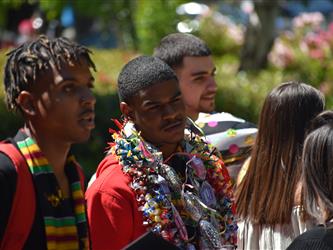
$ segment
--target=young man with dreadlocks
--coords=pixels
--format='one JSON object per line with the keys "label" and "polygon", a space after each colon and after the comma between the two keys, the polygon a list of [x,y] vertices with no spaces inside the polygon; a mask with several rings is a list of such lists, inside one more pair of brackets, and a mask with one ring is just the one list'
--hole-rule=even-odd
{"label": "young man with dreadlocks", "polygon": [[[217,85],[215,79],[216,68],[214,64],[211,51],[203,40],[191,34],[178,33],[174,33],[168,35],[161,39],[160,44],[155,48],[154,55],[166,62],[175,72],[178,78],[181,91],[183,96],[187,115],[197,124],[198,132],[204,134],[209,141],[222,153],[223,159],[228,169],[231,176],[235,179],[242,164],[249,155],[257,133],[257,128],[251,123],[225,112],[218,113],[214,113],[215,107],[215,97],[217,90]],[[190,126],[194,125],[191,122]]]}
{"label": "young man with dreadlocks", "polygon": [[[220,158],[217,150],[190,131],[184,134],[186,117],[184,105],[176,76],[171,68],[163,61],[155,57],[141,56],[130,61],[122,70],[118,79],[118,91],[121,103],[120,108],[127,121],[118,133],[113,133],[114,142],[108,154],[98,167],[96,179],[87,190],[86,195],[92,249],[121,249],[147,231],[152,232],[182,249],[221,249],[224,245],[235,246],[237,227],[234,218],[234,207],[232,197],[232,189],[229,175]],[[142,249],[156,249],[151,244]]]}
{"label": "young man with dreadlocks", "polygon": [[[71,144],[87,141],[94,126],[94,113],[95,99],[91,91],[94,79],[91,74],[90,68],[96,69],[89,55],[90,51],[86,48],[63,38],[58,38],[50,40],[44,35],[35,40],[24,44],[8,53],[8,57],[5,68],[5,76],[4,81],[6,103],[10,111],[18,111],[23,117],[25,123],[14,138],[0,143],[0,167],[0,249],[88,249],[88,234],[84,203],[83,176],[80,168],[74,158],[70,153]],[[28,201],[17,209],[18,204],[22,204],[24,199]],[[26,226],[25,230],[18,229],[19,225]],[[24,213],[27,209],[34,214]],[[12,149],[4,152],[8,146]],[[17,220],[21,217],[22,221]]]}

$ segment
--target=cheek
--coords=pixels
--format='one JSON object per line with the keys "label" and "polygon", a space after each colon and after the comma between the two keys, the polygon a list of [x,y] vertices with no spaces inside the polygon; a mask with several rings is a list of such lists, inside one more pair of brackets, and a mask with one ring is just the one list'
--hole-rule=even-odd
{"label": "cheek", "polygon": [[74,97],[72,98],[63,98],[60,96],[53,97],[51,98],[48,96],[44,96],[38,103],[38,108],[41,115],[41,116],[45,117],[47,116],[51,116],[58,119],[64,121],[62,122],[70,121],[70,118],[77,115],[79,111],[78,103],[76,102]]}
{"label": "cheek", "polygon": [[158,114],[154,114],[146,113],[148,114],[144,114],[137,116],[137,120],[136,120],[138,124],[142,127],[149,128],[155,128],[159,123],[159,118]]}
{"label": "cheek", "polygon": [[37,111],[41,116],[46,116],[50,109],[52,109],[52,102],[50,97],[48,93],[49,92],[45,92],[37,99],[36,104]]}
{"label": "cheek", "polygon": [[182,94],[184,102],[187,104],[191,103],[196,102],[199,100],[201,95],[202,95],[203,91],[204,90],[202,86],[194,84],[190,85],[189,83],[188,85],[184,86],[181,89]]}

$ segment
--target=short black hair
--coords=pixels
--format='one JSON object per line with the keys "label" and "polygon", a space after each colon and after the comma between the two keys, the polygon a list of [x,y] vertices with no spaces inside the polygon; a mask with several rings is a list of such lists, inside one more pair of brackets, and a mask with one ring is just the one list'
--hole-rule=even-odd
{"label": "short black hair", "polygon": [[5,97],[7,108],[15,111],[19,109],[16,100],[22,90],[29,90],[34,84],[39,74],[49,68],[53,64],[59,71],[63,63],[71,65],[79,61],[83,58],[87,63],[91,67],[96,71],[95,65],[91,59],[90,56],[91,51],[85,47],[69,40],[61,37],[53,39],[50,39],[43,34],[33,41],[27,42],[7,53],[8,58],[5,67],[4,75]]}
{"label": "short black hair", "polygon": [[154,55],[162,60],[167,63],[170,67],[174,68],[182,65],[184,57],[189,56],[207,56],[211,55],[211,51],[205,42],[199,38],[195,36],[190,34],[178,33],[173,33],[164,37],[154,51]]}
{"label": "short black hair", "polygon": [[169,80],[178,80],[173,70],[164,62],[157,57],[149,56],[139,56],[126,64],[122,69],[119,75],[118,80],[118,93],[120,101],[128,102],[130,97],[132,97],[139,91],[155,84],[158,83]]}

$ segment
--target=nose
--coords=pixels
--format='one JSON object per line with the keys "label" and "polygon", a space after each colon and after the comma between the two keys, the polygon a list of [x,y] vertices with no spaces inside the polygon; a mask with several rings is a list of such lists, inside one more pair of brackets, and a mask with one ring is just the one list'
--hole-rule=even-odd
{"label": "nose", "polygon": [[174,119],[177,115],[177,111],[173,106],[168,104],[167,106],[166,104],[163,110],[163,117],[165,120]]}
{"label": "nose", "polygon": [[212,76],[208,79],[210,80],[207,82],[207,90],[210,92],[216,92],[217,90],[217,86],[214,76]]}
{"label": "nose", "polygon": [[91,89],[89,88],[85,88],[84,91],[81,92],[80,99],[80,103],[83,105],[89,105],[94,106],[96,102],[96,99]]}

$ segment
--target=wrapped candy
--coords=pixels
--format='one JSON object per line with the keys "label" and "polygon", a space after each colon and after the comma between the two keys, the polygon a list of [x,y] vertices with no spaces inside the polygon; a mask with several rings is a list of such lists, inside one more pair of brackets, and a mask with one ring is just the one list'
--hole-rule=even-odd
{"label": "wrapped candy", "polygon": [[200,189],[199,194],[200,192],[200,198],[203,202],[206,205],[210,207],[215,207],[217,202],[216,199],[213,188],[212,187],[207,181],[204,181],[201,186]]}
{"label": "wrapped candy", "polygon": [[198,221],[202,218],[203,214],[202,206],[201,205],[196,196],[189,192],[182,192],[182,200],[184,207],[187,212],[191,217],[194,221]]}
{"label": "wrapped candy", "polygon": [[190,164],[196,175],[199,179],[204,180],[206,178],[206,174],[207,172],[205,167],[201,159],[195,156],[190,160]]}
{"label": "wrapped candy", "polygon": [[211,223],[206,220],[201,220],[199,223],[200,232],[201,238],[201,240],[203,244],[208,246],[208,249],[221,249],[222,247],[221,239],[219,233],[214,227]]}
{"label": "wrapped candy", "polygon": [[189,240],[188,239],[188,235],[185,224],[184,223],[181,217],[176,208],[172,205],[171,204],[172,208],[173,214],[175,222],[176,225],[179,231],[181,238],[185,241]]}
{"label": "wrapped candy", "polygon": [[182,183],[180,179],[174,169],[170,167],[170,166],[166,164],[162,164],[160,171],[161,175],[166,179],[171,187],[174,191],[179,192],[181,191]]}

